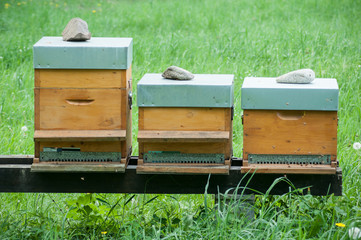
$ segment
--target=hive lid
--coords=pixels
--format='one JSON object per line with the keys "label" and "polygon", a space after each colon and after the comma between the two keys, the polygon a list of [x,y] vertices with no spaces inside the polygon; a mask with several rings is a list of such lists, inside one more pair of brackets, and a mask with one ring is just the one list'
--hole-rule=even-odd
{"label": "hive lid", "polygon": [[34,59],[34,68],[39,69],[128,69],[132,62],[132,38],[107,38],[93,37],[89,40],[85,41],[63,41],[61,37],[42,37],[33,47]]}
{"label": "hive lid", "polygon": [[338,97],[339,91],[337,81],[336,79],[316,78],[312,83],[306,84],[291,84],[277,83],[275,78],[263,78],[249,77],[244,80],[241,91],[241,101],[242,109],[262,109],[285,110],[308,110],[331,111],[338,111]]}
{"label": "hive lid", "polygon": [[210,107],[225,108],[233,106],[233,85],[234,75],[224,74],[194,74],[195,78],[191,80],[181,81],[164,79],[160,74],[145,74],[142,79],[138,82],[137,89],[137,102],[139,107]]}

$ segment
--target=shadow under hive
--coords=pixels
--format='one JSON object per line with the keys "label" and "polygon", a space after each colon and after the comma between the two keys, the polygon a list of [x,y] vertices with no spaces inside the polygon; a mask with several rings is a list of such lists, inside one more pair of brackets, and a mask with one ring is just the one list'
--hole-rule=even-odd
{"label": "shadow under hive", "polygon": [[146,74],[139,82],[137,87],[138,91],[139,125],[138,139],[139,145],[139,157],[137,173],[209,174],[228,174],[232,152],[232,125],[233,103],[233,75],[201,74],[196,74],[194,79],[187,81],[180,81],[165,79],[159,74]]}
{"label": "shadow under hive", "polygon": [[34,47],[35,89],[35,131],[34,135],[35,145],[35,162],[40,164],[49,163],[77,164],[98,163],[98,164],[115,163],[121,164],[125,167],[131,152],[131,95],[132,83],[131,78],[132,38],[95,38],[82,42],[71,42],[63,41],[61,37],[43,37]]}
{"label": "shadow under hive", "polygon": [[245,78],[242,88],[243,128],[243,163],[242,172],[255,171],[259,173],[302,173],[335,174],[337,165],[337,133],[338,87],[336,79],[315,79],[311,84],[285,84],[277,83],[275,78]]}

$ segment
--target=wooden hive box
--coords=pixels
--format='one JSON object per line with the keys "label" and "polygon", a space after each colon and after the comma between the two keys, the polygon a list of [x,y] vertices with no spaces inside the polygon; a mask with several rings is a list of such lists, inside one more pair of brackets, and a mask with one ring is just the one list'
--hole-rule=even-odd
{"label": "wooden hive box", "polygon": [[251,77],[245,79],[241,90],[241,97],[243,113],[243,163],[242,172],[255,171],[259,173],[290,173],[313,174],[335,174],[337,165],[337,127],[338,119],[337,115],[338,105],[338,85],[336,79],[315,79],[311,84],[287,84],[277,83],[275,78],[257,78]]}
{"label": "wooden hive box", "polygon": [[233,103],[233,75],[196,74],[194,79],[187,81],[181,81],[164,79],[160,74],[146,74],[139,82],[137,86],[137,101],[139,109],[139,130],[138,134],[139,150],[139,158],[137,172],[141,174],[148,173],[164,174],[168,173],[179,174],[228,174],[232,152],[232,125]]}
{"label": "wooden hive box", "polygon": [[[63,41],[61,37],[44,37],[34,45],[35,97],[35,131],[34,135],[35,145],[35,158],[32,171],[48,171],[52,169],[63,171],[107,171],[124,172],[126,165],[131,153],[131,91],[132,87],[131,74],[132,50],[132,38],[98,38],[94,37],[87,41],[79,42],[71,42]],[[61,163],[61,167],[53,168]]]}

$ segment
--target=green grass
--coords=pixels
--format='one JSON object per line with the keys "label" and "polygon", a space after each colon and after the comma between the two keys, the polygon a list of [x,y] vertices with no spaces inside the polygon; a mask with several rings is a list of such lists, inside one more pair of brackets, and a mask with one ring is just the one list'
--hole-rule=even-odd
{"label": "green grass", "polygon": [[[162,72],[170,65],[177,65],[196,73],[224,73],[235,74],[235,90],[234,155],[241,156],[242,134],[240,99],[240,89],[245,76],[273,77],[300,68],[312,68],[319,78],[337,78],[340,88],[338,142],[338,156],[343,172],[343,197],[329,196],[325,197],[299,196],[293,193],[280,196],[259,195],[256,199],[256,219],[252,221],[234,215],[232,206],[227,208],[211,203],[212,196],[188,195],[137,195],[128,202],[132,195],[92,195],[92,200],[76,208],[84,194],[0,194],[0,238],[4,239],[109,238],[160,238],[167,237],[173,239],[203,238],[208,239],[239,238],[272,239],[347,238],[347,228],[354,226],[361,226],[361,176],[360,151],[353,150],[352,143],[361,141],[361,13],[361,1],[295,1],[241,1],[235,0],[221,1],[211,0],[193,1],[189,0],[119,1],[1,1],[0,8],[0,154],[33,154],[33,86],[32,45],[44,36],[60,36],[67,22],[74,17],[80,17],[86,20],[94,37],[134,37],[133,93],[136,89],[136,84],[145,73]],[[133,146],[137,155],[137,108],[133,105]],[[335,228],[336,221],[346,223],[346,228]],[[92,209],[87,216],[83,207]],[[20,131],[24,125],[30,130],[24,132]],[[207,208],[203,200],[207,200]]]}

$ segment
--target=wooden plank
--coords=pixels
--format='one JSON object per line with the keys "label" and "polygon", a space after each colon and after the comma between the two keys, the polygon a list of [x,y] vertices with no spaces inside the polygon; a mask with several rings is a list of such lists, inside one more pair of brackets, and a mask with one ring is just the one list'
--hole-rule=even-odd
{"label": "wooden plank", "polygon": [[40,90],[36,88],[34,90],[34,126],[35,130],[41,129],[40,128]]}
{"label": "wooden plank", "polygon": [[121,104],[121,108],[120,110],[122,114],[121,115],[121,129],[126,129],[127,127],[127,121],[129,114],[129,108],[130,110],[128,103],[128,96],[130,89],[128,88],[126,89],[121,91],[121,100],[122,98]]}
{"label": "wooden plank", "polygon": [[125,167],[127,167],[129,162],[129,158],[121,158],[121,159],[120,163],[125,165]]}
{"label": "wooden plank", "polygon": [[131,90],[132,88],[132,80],[131,82],[132,74],[132,66],[130,66],[129,69],[125,70],[127,71],[122,71],[122,79],[125,79],[125,85],[126,83],[125,88],[126,88]]}
{"label": "wooden plank", "polygon": [[227,143],[223,142],[182,142],[143,142],[143,147],[142,145],[143,150],[142,154],[143,153],[150,151],[178,151],[182,153],[221,153],[225,154],[226,159],[230,158],[230,149],[226,149],[226,147]]}
{"label": "wooden plank", "polygon": [[[138,110],[138,131],[143,130],[145,130],[144,123],[144,112],[145,108],[139,107]],[[159,128],[158,130],[160,130]]]}
{"label": "wooden plank", "polygon": [[335,168],[338,167],[338,162],[336,160],[332,160],[331,163],[331,167]]}
{"label": "wooden plank", "polygon": [[294,165],[288,164],[290,165],[282,164],[248,164],[248,166],[245,166],[241,167],[241,173],[247,173],[247,172],[251,173],[255,172],[257,174],[266,174],[264,173],[271,174],[336,174],[336,168],[329,165]]}
{"label": "wooden plank", "polygon": [[133,67],[131,67],[127,70],[129,71],[126,71],[127,87],[128,88],[131,90],[132,90],[132,73],[131,68]]}
{"label": "wooden plank", "polygon": [[147,164],[137,165],[137,174],[190,174],[194,175],[203,174],[212,174],[229,175],[229,167],[228,165],[218,166],[207,166],[205,165],[199,166],[171,165],[163,165]]}
{"label": "wooden plank", "polygon": [[243,167],[248,167],[249,165],[248,160],[243,159]]}
{"label": "wooden plank", "polygon": [[121,115],[127,113],[121,107],[122,100],[121,97],[122,96],[121,92],[127,90],[113,89],[40,89],[40,130],[108,130],[121,129]]}
{"label": "wooden plank", "polygon": [[36,69],[34,69],[34,87],[36,88],[40,87],[40,71],[39,71]]}
{"label": "wooden plank", "polygon": [[3,164],[32,164],[34,159],[34,155],[0,155],[0,166]]}
{"label": "wooden plank", "polygon": [[78,164],[71,163],[73,164],[55,163],[34,163],[31,167],[31,172],[39,173],[44,172],[58,172],[65,173],[84,172],[88,173],[91,172],[95,172],[100,173],[104,172],[111,173],[124,173],[126,168],[125,164],[120,164],[122,163],[116,164],[112,163],[112,164],[109,163],[99,164],[100,163],[94,164],[89,163],[85,164]]}
{"label": "wooden plank", "polygon": [[226,111],[230,112],[232,110],[229,108],[190,108],[154,107],[149,107],[145,108],[139,107],[143,112],[139,116],[139,130],[149,130],[172,131],[226,131],[231,128],[229,126],[230,122],[229,119],[226,119]]}
{"label": "wooden plank", "polygon": [[127,76],[131,70],[117,70],[95,69],[35,69],[35,87],[46,88],[127,88]]}
{"label": "wooden plank", "polygon": [[138,141],[141,142],[225,142],[229,140],[230,133],[227,131],[160,131],[142,130],[138,130]]}
{"label": "wooden plank", "polygon": [[34,141],[59,141],[61,142],[66,141],[122,141],[126,139],[126,130],[35,130],[34,135]]}
{"label": "wooden plank", "polygon": [[225,109],[224,113],[225,125],[225,131],[226,131],[230,132],[232,129],[232,109]]}
{"label": "wooden plank", "polygon": [[[202,175],[156,174],[146,174],[142,175],[136,174],[136,165],[138,158],[133,155],[126,170],[123,174],[113,173],[98,173],[94,172],[84,173],[37,173],[31,172],[32,156],[13,157],[0,155],[0,192],[35,192],[84,193],[126,193],[149,194],[203,194],[206,190],[208,194],[214,194],[223,193],[231,189],[239,188],[245,191],[244,194],[253,194],[257,191],[264,193],[269,190],[274,181],[281,177],[285,177],[297,188],[304,189],[303,193],[307,194],[309,188],[311,194],[317,196],[334,194],[337,196],[342,196],[342,171],[338,167],[335,174],[285,174],[251,174],[241,173],[241,168],[238,164],[239,160],[233,160],[232,165],[229,171],[229,175],[219,175],[213,174],[210,176],[206,174]],[[283,180],[271,189],[270,195],[277,195],[284,194],[289,192],[289,184]]]}
{"label": "wooden plank", "polygon": [[248,160],[248,154],[270,154],[323,155],[332,155],[336,156],[337,152],[337,112],[321,111],[288,111],[266,110],[244,110],[244,135],[243,139],[244,145],[244,153],[243,158]]}

